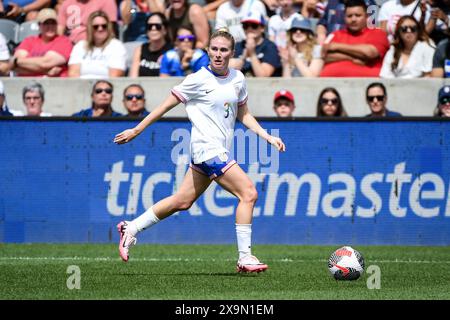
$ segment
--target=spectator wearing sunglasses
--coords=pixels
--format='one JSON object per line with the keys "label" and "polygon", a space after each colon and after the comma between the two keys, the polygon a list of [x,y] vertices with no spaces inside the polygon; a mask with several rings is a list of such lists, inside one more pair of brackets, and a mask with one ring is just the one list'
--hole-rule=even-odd
{"label": "spectator wearing sunglasses", "polygon": [[124,76],[126,68],[126,63],[127,53],[123,43],[114,36],[113,28],[107,14],[102,11],[95,11],[89,16],[87,26],[87,40],[82,40],[75,45],[69,60],[69,76],[82,78],[93,79],[99,78],[103,79]]}
{"label": "spectator wearing sunglasses", "polygon": [[200,5],[195,3],[191,3],[187,0],[168,0],[169,6],[165,13],[169,23],[169,29],[172,39],[176,38],[178,29],[182,27],[187,27],[192,29],[197,39],[196,48],[204,49],[208,45],[208,41],[210,28],[207,16]]}
{"label": "spectator wearing sunglasses", "polygon": [[131,84],[124,89],[123,94],[123,104],[128,113],[126,116],[131,117],[143,117],[149,114],[150,112],[146,110],[145,105],[146,101],[145,96],[145,92],[142,86],[138,84]]}
{"label": "spectator wearing sunglasses", "polygon": [[86,40],[88,36],[88,19],[91,14],[96,11],[103,11],[108,17],[109,21],[116,24],[118,13],[116,1],[106,0],[64,0],[58,10],[58,34],[67,34],[71,41],[75,44],[82,40]]}
{"label": "spectator wearing sunglasses", "polygon": [[249,77],[278,77],[282,75],[282,70],[280,57],[275,43],[267,39],[264,34],[265,24],[265,19],[260,13],[255,12],[244,18],[241,22],[247,38],[243,41],[236,44],[235,54],[233,59],[230,62],[230,66],[239,70]]}
{"label": "spectator wearing sunglasses", "polygon": [[109,81],[103,80],[99,80],[95,82],[92,88],[91,96],[92,100],[92,104],[90,108],[84,109],[72,115],[72,116],[83,117],[118,117],[123,115],[113,110],[112,106],[113,94],[113,85]]}
{"label": "spectator wearing sunglasses", "polygon": [[318,100],[317,105],[316,113],[317,117],[346,117],[347,114],[343,105],[341,97],[338,91],[333,87],[326,87],[320,92]]}
{"label": "spectator wearing sunglasses", "polygon": [[381,83],[376,82],[369,84],[366,90],[366,100],[370,109],[371,113],[366,116],[369,117],[397,117],[402,116],[400,113],[388,110],[386,106],[387,102],[387,92],[385,86]]}
{"label": "spectator wearing sunglasses", "polygon": [[157,12],[164,12],[164,6],[162,1],[158,0],[122,0],[119,5],[122,23],[126,28],[123,37],[123,42],[129,42],[133,41],[146,42],[148,41],[147,34],[147,21],[150,13]]}
{"label": "spectator wearing sunglasses", "polygon": [[413,16],[403,16],[397,23],[393,42],[389,50],[384,58],[382,67],[380,73],[380,77],[385,78],[401,78],[405,79],[410,78],[428,77],[431,75],[433,58],[435,49],[429,44],[429,37],[421,26]]}
{"label": "spectator wearing sunglasses", "polygon": [[195,47],[196,38],[192,30],[186,27],[183,27],[178,30],[174,49],[167,51],[164,55],[162,59],[160,73],[160,77],[179,76],[184,76],[196,72],[202,68],[208,66],[209,62],[209,57],[204,51]]}
{"label": "spectator wearing sunglasses", "polygon": [[292,77],[318,77],[323,66],[323,61],[321,58],[321,46],[317,44],[316,38],[311,23],[309,19],[294,19],[288,31],[288,44],[287,48],[279,50],[283,67],[283,77],[289,78]]}
{"label": "spectator wearing sunglasses", "polygon": [[430,19],[431,15],[431,7],[428,5],[426,0],[390,0],[382,3],[380,10],[379,8],[378,18],[379,24],[381,29],[387,32],[389,40],[391,43],[400,17],[407,15],[411,15],[415,17],[417,21],[423,20],[423,24],[425,27],[427,33],[429,33],[433,30],[434,26]]}
{"label": "spectator wearing sunglasses", "polygon": [[444,86],[440,88],[438,95],[438,104],[434,112],[434,116],[441,117],[450,117],[450,85],[444,85]]}
{"label": "spectator wearing sunglasses", "polygon": [[267,10],[263,2],[259,0],[228,0],[219,6],[217,10],[215,24],[215,29],[227,28],[234,38],[236,43],[238,43],[246,39],[246,34],[240,21],[252,13],[259,13],[266,18],[267,14]]}
{"label": "spectator wearing sunglasses", "polygon": [[159,76],[160,72],[161,62],[163,54],[173,48],[168,30],[168,22],[163,13],[152,13],[147,20],[147,36],[149,41],[139,46],[134,50],[132,63],[130,68],[129,75],[130,77]]}

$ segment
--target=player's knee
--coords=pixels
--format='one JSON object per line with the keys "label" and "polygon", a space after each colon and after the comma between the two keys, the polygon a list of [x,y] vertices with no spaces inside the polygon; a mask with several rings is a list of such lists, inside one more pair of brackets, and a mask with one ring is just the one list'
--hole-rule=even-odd
{"label": "player's knee", "polygon": [[178,212],[179,211],[184,211],[190,209],[193,203],[193,201],[188,200],[180,198],[176,198],[174,204]]}
{"label": "player's knee", "polygon": [[240,199],[244,202],[249,203],[254,203],[256,202],[258,198],[258,194],[256,189],[254,186],[250,186],[252,187],[247,188],[243,195],[242,199]]}

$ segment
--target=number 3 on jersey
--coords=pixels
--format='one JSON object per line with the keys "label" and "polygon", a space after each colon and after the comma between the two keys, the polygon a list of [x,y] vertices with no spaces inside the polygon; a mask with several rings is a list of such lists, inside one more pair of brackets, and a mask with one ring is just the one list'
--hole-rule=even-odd
{"label": "number 3 on jersey", "polygon": [[229,117],[230,111],[230,107],[231,107],[230,103],[226,102],[225,104],[224,102],[225,116],[223,117],[227,118]]}

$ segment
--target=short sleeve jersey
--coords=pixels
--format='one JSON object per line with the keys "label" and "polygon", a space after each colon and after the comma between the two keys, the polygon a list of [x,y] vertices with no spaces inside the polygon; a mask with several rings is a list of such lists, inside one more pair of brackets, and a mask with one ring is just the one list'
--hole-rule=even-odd
{"label": "short sleeve jersey", "polygon": [[228,73],[224,76],[219,76],[215,74],[207,67],[202,67],[198,72],[191,74],[185,78],[183,82],[172,89],[172,94],[180,101],[185,104],[188,117],[192,124],[191,137],[191,153],[192,161],[197,164],[213,158],[224,152],[229,152],[233,138],[234,129],[238,108],[246,103],[248,96],[246,85],[245,77],[240,71],[230,68]]}

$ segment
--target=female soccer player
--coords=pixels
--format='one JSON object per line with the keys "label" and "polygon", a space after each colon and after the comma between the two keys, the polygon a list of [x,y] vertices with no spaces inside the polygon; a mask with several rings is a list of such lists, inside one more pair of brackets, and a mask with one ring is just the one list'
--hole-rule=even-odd
{"label": "female soccer player", "polygon": [[239,257],[237,264],[237,272],[260,272],[267,269],[267,265],[260,262],[251,252],[251,226],[254,206],[257,199],[257,192],[253,183],[236,162],[230,156],[230,151],[236,117],[247,127],[276,147],[280,151],[285,151],[285,145],[280,138],[269,135],[249,112],[247,105],[248,97],[245,78],[241,72],[228,67],[230,58],[234,55],[234,38],[226,30],[220,29],[211,35],[208,51],[210,65],[186,77],[182,83],[174,87],[165,101],[141,121],[135,128],[126,130],[116,135],[114,141],[117,145],[127,143],[140,134],[143,130],[181,102],[185,104],[188,116],[192,124],[191,139],[191,164],[178,191],[173,195],[159,201],[140,216],[132,221],[122,221],[117,226],[120,236],[119,253],[123,261],[128,261],[130,247],[136,243],[136,235],[140,232],[176,212],[189,209],[193,203],[207,188],[213,180],[239,199],[236,214],[236,228]]}

